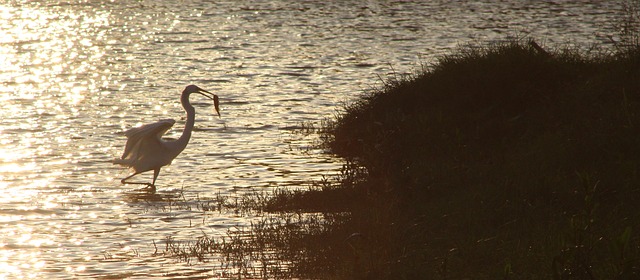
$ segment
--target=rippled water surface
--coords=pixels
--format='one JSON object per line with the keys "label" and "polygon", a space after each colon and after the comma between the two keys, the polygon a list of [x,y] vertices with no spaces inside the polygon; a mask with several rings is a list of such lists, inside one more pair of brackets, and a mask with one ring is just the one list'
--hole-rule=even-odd
{"label": "rippled water surface", "polygon": [[[0,186],[0,278],[150,277],[168,275],[218,276],[214,264],[191,265],[155,254],[154,242],[161,248],[167,236],[185,239],[205,234],[222,235],[231,227],[247,225],[251,218],[228,213],[205,213],[194,208],[167,209],[166,201],[136,198],[136,186],[122,186],[119,181],[129,172],[109,163],[121,154],[126,139],[122,132],[131,127],[166,118],[178,119],[168,136],[177,139],[184,123],[184,112],[179,102],[179,93],[187,84],[196,84],[221,96],[222,118],[215,117],[211,103],[195,94],[191,97],[197,112],[196,130],[187,149],[170,166],[163,168],[157,183],[159,196],[189,201],[280,187],[307,187],[309,182],[336,173],[342,162],[313,147],[318,136],[293,133],[303,122],[318,125],[322,119],[333,116],[340,105],[379,83],[378,77],[409,73],[462,43],[531,35],[548,44],[575,44],[584,46],[601,41],[613,32],[609,23],[620,14],[620,5],[598,1],[501,1],[473,1],[257,1],[10,1],[0,5]],[[151,180],[151,173],[140,176],[141,180]]]}

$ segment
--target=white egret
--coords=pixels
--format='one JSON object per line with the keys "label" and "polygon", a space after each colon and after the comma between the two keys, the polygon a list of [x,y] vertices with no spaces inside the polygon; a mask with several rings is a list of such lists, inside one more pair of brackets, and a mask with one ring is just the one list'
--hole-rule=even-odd
{"label": "white egret", "polygon": [[[120,159],[116,159],[112,162],[132,169],[134,173],[121,180],[121,184],[140,184],[147,185],[154,193],[156,188],[155,185],[156,180],[162,167],[169,164],[184,150],[187,145],[194,127],[195,117],[195,108],[189,103],[189,97],[191,93],[197,93],[213,100],[216,112],[220,117],[218,96],[194,85],[189,85],[183,91],[181,95],[181,103],[187,114],[186,124],[181,136],[176,140],[168,140],[162,139],[162,135],[175,124],[175,120],[171,119],[167,119],[137,127],[124,131],[127,138],[124,152]],[[127,180],[138,174],[153,170],[154,172],[152,183],[130,182]]]}

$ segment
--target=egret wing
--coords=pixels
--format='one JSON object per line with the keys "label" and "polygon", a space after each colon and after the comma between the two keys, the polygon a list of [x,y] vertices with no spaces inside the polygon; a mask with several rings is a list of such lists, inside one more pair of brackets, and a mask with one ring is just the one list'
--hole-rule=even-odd
{"label": "egret wing", "polygon": [[137,152],[139,150],[139,146],[144,142],[153,141],[160,141],[162,136],[167,131],[175,124],[175,120],[171,119],[165,119],[157,122],[148,124],[138,127],[132,128],[124,132],[128,139],[123,154],[121,157],[121,163],[133,161],[127,165],[131,165],[138,157]]}

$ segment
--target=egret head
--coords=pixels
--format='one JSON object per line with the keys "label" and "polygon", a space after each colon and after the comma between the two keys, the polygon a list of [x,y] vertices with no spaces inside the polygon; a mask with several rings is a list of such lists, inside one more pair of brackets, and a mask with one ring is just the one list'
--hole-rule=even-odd
{"label": "egret head", "polygon": [[219,101],[218,96],[210,92],[200,88],[198,86],[194,85],[189,85],[183,90],[183,95],[189,95],[192,93],[197,93],[202,95],[214,101],[214,107],[218,115],[219,116],[220,116],[219,107]]}

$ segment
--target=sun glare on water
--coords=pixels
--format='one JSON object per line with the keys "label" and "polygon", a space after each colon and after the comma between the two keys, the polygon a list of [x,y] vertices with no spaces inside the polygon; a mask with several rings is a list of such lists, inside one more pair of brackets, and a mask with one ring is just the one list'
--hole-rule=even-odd
{"label": "sun glare on water", "polygon": [[[82,104],[87,95],[109,79],[96,73],[96,63],[104,54],[104,50],[93,42],[104,35],[104,26],[108,25],[108,14],[103,12],[92,14],[75,12],[62,6],[53,11],[50,7],[42,7],[37,2],[24,5],[0,5],[0,96],[2,108],[0,115],[0,206],[0,230],[0,279],[27,278],[40,278],[47,269],[47,262],[41,258],[42,250],[51,250],[59,246],[61,226],[59,222],[46,222],[49,217],[57,215],[55,209],[68,200],[67,195],[48,191],[58,177],[69,173],[59,167],[74,160],[74,151],[68,148],[72,141],[73,128],[68,126],[68,120],[81,114]],[[83,270],[82,268],[69,266],[67,270]]]}

